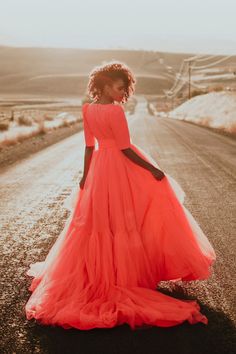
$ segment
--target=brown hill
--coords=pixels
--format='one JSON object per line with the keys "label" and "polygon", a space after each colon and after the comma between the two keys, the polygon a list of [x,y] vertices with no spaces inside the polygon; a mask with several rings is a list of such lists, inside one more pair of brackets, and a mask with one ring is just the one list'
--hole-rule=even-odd
{"label": "brown hill", "polygon": [[178,71],[183,60],[193,55],[192,54],[178,53],[171,53],[150,51],[134,50],[109,50],[66,48],[28,48],[0,46],[0,94],[6,94],[13,95],[17,94],[26,95],[47,95],[59,97],[72,96],[74,97],[85,94],[88,80],[88,76],[93,67],[102,63],[113,59],[122,61],[129,65],[137,79],[136,94],[163,94],[163,89],[168,89],[172,86],[174,79],[172,74],[168,73],[167,66],[173,67],[174,71]]}

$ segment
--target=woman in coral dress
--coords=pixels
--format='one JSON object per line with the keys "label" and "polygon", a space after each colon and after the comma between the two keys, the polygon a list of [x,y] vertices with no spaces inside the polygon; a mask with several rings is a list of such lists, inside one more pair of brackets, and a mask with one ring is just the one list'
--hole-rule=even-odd
{"label": "woman in coral dress", "polygon": [[[98,327],[108,328],[127,323],[132,330],[146,325],[165,327],[174,326],[187,321],[191,324],[199,322],[208,323],[207,317],[201,313],[199,303],[194,300],[181,300],[164,294],[157,290],[158,282],[165,280],[206,280],[211,274],[211,267],[216,257],[214,249],[196,221],[183,203],[185,194],[180,185],[172,178],[159,169],[157,163],[147,154],[131,142],[128,126],[124,110],[120,103],[124,103],[134,90],[135,79],[129,68],[122,62],[110,62],[91,71],[88,87],[89,96],[95,98],[94,102],[82,105],[85,143],[84,174],[78,187],[64,203],[71,211],[62,231],[44,261],[31,264],[27,274],[34,277],[29,289],[32,293],[25,306],[27,320],[34,318],[41,324],[86,330]],[[99,148],[95,150],[95,137]]]}

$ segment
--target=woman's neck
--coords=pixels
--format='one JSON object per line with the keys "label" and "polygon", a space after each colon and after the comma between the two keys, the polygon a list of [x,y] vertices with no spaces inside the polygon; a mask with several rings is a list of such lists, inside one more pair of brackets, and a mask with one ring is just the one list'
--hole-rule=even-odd
{"label": "woman's neck", "polygon": [[110,104],[114,103],[114,100],[103,97],[102,96],[99,100],[95,101],[95,103],[104,104]]}

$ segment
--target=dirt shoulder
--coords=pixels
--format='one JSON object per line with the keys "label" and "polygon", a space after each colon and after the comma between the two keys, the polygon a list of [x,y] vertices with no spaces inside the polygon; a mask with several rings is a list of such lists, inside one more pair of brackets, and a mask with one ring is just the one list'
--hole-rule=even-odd
{"label": "dirt shoulder", "polygon": [[74,134],[84,129],[83,128],[83,122],[81,121],[70,126],[62,127],[48,131],[46,134],[42,134],[35,136],[29,138],[25,140],[14,145],[4,147],[0,151],[0,170],[1,172],[17,161],[26,158],[30,155],[37,152]]}

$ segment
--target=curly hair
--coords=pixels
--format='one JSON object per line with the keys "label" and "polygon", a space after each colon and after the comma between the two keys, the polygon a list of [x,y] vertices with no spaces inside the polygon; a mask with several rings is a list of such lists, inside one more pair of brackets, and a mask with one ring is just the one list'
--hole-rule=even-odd
{"label": "curly hair", "polygon": [[89,77],[89,81],[87,87],[87,93],[89,97],[95,99],[99,99],[105,85],[106,84],[111,85],[114,81],[118,79],[122,79],[125,84],[125,93],[123,98],[121,102],[125,103],[129,97],[134,91],[134,85],[136,84],[136,80],[133,74],[129,68],[123,62],[111,60],[111,61],[99,66],[97,66],[90,72]]}

